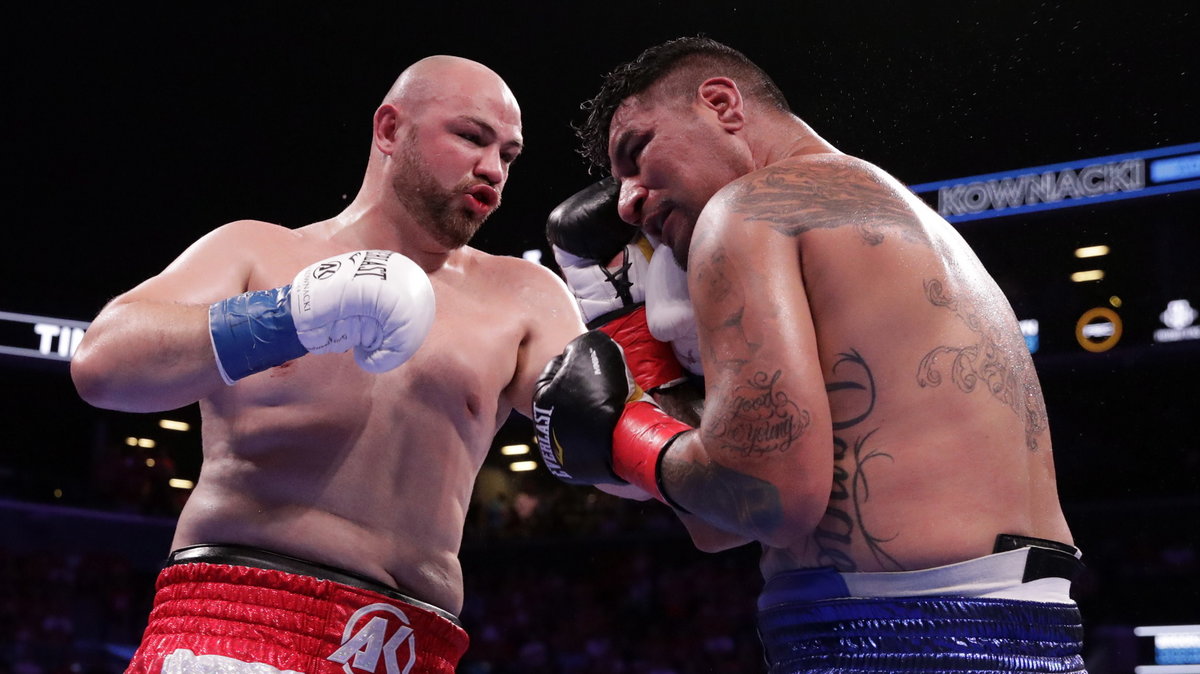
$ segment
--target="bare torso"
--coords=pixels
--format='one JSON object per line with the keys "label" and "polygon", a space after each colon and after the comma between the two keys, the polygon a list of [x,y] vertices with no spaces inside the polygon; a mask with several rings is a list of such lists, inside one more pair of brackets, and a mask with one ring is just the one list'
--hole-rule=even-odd
{"label": "bare torso", "polygon": [[[349,354],[309,355],[253,376],[202,401],[204,458],[200,479],[181,516],[173,546],[224,542],[251,545],[360,573],[455,613],[462,607],[462,578],[457,558],[465,516],[474,481],[496,431],[514,407],[524,410],[532,375],[517,376],[529,368],[525,345],[536,321],[537,290],[530,290],[529,263],[463,249],[453,252],[447,264],[429,274],[438,304],[433,329],[412,359],[397,369],[375,376],[359,369]],[[300,268],[318,259],[353,249],[327,239],[316,226],[294,232],[264,226],[258,234],[275,254],[255,261],[246,289],[270,288],[287,283]]]}
{"label": "bare torso", "polygon": [[[990,554],[997,534],[1010,533],[1071,542],[1070,534],[1058,503],[1050,438],[1041,390],[1028,351],[1006,298],[956,231],[896,181],[869,164],[840,154],[797,157],[764,170],[776,172],[768,199],[794,203],[795,209],[768,209],[747,226],[773,230],[762,237],[760,273],[791,275],[805,295],[799,306],[807,305],[826,395],[832,448],[824,440],[807,449],[833,451],[833,476],[828,499],[811,498],[808,520],[817,524],[785,546],[766,547],[761,567],[767,577],[786,569],[825,566],[847,571],[894,571],[927,568]],[[763,179],[751,173],[746,182]]]}

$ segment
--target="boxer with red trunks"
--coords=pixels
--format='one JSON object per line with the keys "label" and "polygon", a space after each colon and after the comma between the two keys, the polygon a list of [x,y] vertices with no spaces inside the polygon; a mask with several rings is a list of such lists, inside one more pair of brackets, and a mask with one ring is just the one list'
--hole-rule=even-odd
{"label": "boxer with red trunks", "polygon": [[473,483],[495,434],[514,409],[528,416],[536,375],[584,327],[577,307],[562,281],[547,269],[520,259],[487,255],[465,244],[498,205],[512,165],[522,147],[520,110],[513,94],[497,74],[478,63],[445,55],[417,61],[400,75],[374,114],[366,174],[356,198],[336,217],[295,229],[255,221],[234,221],[202,237],[163,271],[112,301],[98,315],[71,364],[80,396],[99,407],[135,412],[169,410],[199,401],[203,422],[203,463],[198,482],[180,516],[169,563],[162,572],[149,624],[130,671],[351,673],[452,672],[468,641],[454,617],[463,605],[462,571],[457,557]]}

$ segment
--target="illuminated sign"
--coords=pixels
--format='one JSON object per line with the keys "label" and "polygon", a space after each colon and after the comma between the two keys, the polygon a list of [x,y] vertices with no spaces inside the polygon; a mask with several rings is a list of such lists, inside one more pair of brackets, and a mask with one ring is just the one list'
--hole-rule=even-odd
{"label": "illuminated sign", "polygon": [[1200,189],[1200,142],[1133,153],[1088,159],[911,186],[911,190],[935,206],[941,215],[952,222],[1004,216],[1020,213],[1091,204],[1108,201]]}
{"label": "illuminated sign", "polygon": [[1106,307],[1096,307],[1085,312],[1078,320],[1076,326],[1076,338],[1081,347],[1090,352],[1099,353],[1113,348],[1120,339],[1123,331],[1123,324],[1118,314],[1114,311]]}
{"label": "illuminated sign", "polygon": [[70,360],[90,323],[81,321],[0,311],[0,334],[3,338],[0,344],[0,354],[12,355],[62,361]]}
{"label": "illuminated sign", "polygon": [[1159,315],[1161,322],[1168,327],[1154,331],[1153,338],[1155,342],[1173,342],[1200,339],[1200,326],[1193,325],[1199,312],[1191,306],[1189,301],[1185,299],[1177,299],[1169,302],[1165,311]]}

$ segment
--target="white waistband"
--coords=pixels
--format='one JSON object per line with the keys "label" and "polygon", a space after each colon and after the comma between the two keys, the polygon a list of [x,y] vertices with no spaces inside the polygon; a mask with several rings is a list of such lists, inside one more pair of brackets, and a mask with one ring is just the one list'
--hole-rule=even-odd
{"label": "white waistband", "polygon": [[840,573],[852,597],[888,597],[949,595],[969,597],[1001,598],[1056,603],[1074,603],[1069,596],[1070,581],[1064,578],[1050,577],[1022,583],[1029,548],[1021,548],[953,564],[918,571],[849,573]]}

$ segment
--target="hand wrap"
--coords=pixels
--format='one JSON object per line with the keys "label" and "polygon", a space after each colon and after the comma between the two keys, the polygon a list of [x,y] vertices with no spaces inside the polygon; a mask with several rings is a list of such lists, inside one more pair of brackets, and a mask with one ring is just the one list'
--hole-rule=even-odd
{"label": "hand wrap", "polygon": [[662,492],[659,463],[661,455],[675,438],[690,427],[673,419],[657,408],[634,382],[624,363],[620,346],[603,332],[591,331],[576,338],[544,370],[536,385],[533,405],[535,430],[543,463],[552,474],[571,484],[633,484],[661,501],[673,505]]}

